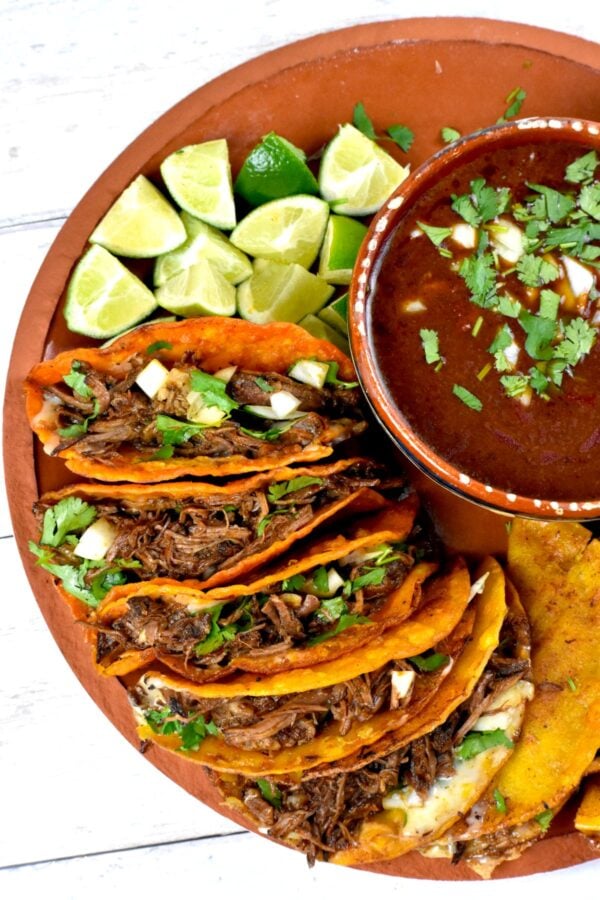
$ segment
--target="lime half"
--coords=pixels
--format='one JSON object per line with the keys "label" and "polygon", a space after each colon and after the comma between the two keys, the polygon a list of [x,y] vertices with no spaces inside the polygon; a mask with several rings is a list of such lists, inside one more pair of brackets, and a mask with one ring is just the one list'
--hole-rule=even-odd
{"label": "lime half", "polygon": [[161,164],[160,171],[171,196],[187,212],[218,228],[229,230],[235,226],[236,219],[227,142],[223,139],[183,147],[170,155]]}
{"label": "lime half", "polygon": [[208,260],[203,259],[171,278],[155,291],[156,300],[161,307],[177,315],[186,317],[211,315],[218,316],[233,316],[236,310],[236,290]]}
{"label": "lime half", "polygon": [[325,201],[309,195],[298,195],[275,200],[267,203],[254,210],[241,220],[230,236],[233,244],[245,252],[257,257],[288,264],[296,263],[309,269],[317,256],[324,236],[330,209]]}
{"label": "lime half", "polygon": [[334,289],[319,276],[310,273],[299,264],[284,264],[272,261],[260,260],[252,277],[238,286],[237,302],[240,315],[247,320],[260,324],[276,321],[298,322],[305,315],[318,311],[327,302]]}
{"label": "lime half", "polygon": [[376,212],[390,195],[408,175],[408,168],[403,167],[373,141],[351,125],[347,124],[342,126],[324,151],[319,173],[319,183],[321,194],[332,206],[335,212],[350,215],[366,215]]}
{"label": "lime half", "polygon": [[145,176],[140,175],[126,188],[94,230],[90,238],[91,244],[97,244],[118,255],[132,258],[151,257],[167,252],[182,244],[186,236],[184,225],[176,212],[156,187]]}
{"label": "lime half", "polygon": [[348,299],[348,293],[345,293],[329,305],[323,308],[319,313],[319,318],[344,336],[348,335],[347,313]]}
{"label": "lime half", "polygon": [[320,255],[319,274],[331,283],[346,285],[350,283],[353,268],[361,243],[368,229],[364,224],[348,217],[339,215],[331,215],[328,222],[325,237]]}
{"label": "lime half", "polygon": [[253,148],[243,164],[234,186],[235,191],[252,206],[258,206],[268,201],[292,195],[303,194],[318,194],[319,190],[317,181],[307,165],[305,153],[289,141],[273,132],[263,138],[261,142]]}
{"label": "lime half", "polygon": [[338,347],[344,353],[349,356],[350,352],[349,344],[347,339],[337,331],[331,327],[319,317],[309,314],[299,321],[299,325],[315,337],[326,340]]}
{"label": "lime half", "polygon": [[84,255],[76,266],[68,286],[64,314],[68,328],[74,332],[101,339],[111,337],[139,323],[156,309],[158,303],[151,291],[113,255],[100,246],[92,246]]}
{"label": "lime half", "polygon": [[181,215],[187,234],[187,239],[181,246],[157,259],[154,270],[154,283],[157,288],[165,283],[168,279],[204,259],[208,260],[230,283],[236,284],[252,275],[252,264],[246,255],[231,243],[225,235],[221,232],[184,211]]}

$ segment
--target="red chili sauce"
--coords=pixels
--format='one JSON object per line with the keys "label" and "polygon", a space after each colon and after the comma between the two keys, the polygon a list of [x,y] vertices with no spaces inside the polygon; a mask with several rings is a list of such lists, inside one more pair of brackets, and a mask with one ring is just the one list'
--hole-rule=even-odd
{"label": "red chili sauce", "polygon": [[371,285],[368,327],[370,345],[389,396],[419,437],[462,473],[500,489],[535,498],[580,501],[600,498],[600,168],[596,154],[577,144],[548,142],[495,150],[452,171],[421,196],[390,237]]}

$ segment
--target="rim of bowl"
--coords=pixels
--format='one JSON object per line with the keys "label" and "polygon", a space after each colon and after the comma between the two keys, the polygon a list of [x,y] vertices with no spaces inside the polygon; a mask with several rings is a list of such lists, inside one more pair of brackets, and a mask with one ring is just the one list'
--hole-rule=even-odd
{"label": "rim of bowl", "polygon": [[357,257],[350,286],[349,331],[351,349],[361,386],[374,413],[392,440],[417,467],[439,484],[465,499],[474,503],[507,515],[516,514],[534,517],[584,519],[600,516],[600,498],[582,501],[531,497],[508,491],[478,480],[461,471],[422,440],[410,426],[385,389],[369,344],[367,307],[385,246],[406,210],[440,175],[496,146],[534,141],[568,140],[600,150],[600,123],[579,119],[552,117],[529,117],[491,126],[463,137],[434,154],[405,179],[375,215]]}

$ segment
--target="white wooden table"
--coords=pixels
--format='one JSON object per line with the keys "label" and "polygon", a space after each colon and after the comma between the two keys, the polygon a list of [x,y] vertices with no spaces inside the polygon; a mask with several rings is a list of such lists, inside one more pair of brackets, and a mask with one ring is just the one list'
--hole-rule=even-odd
{"label": "white wooden table", "polygon": [[[495,898],[567,891],[583,900],[597,895],[600,861],[561,872],[490,884],[410,883],[324,865],[308,870],[302,856],[240,831],[227,820],[198,803],[143,760],[98,711],[65,663],[45,626],[20,567],[5,501],[0,504],[0,563],[4,610],[0,623],[0,891],[2,897],[115,898],[170,891],[172,895],[232,896],[300,898],[366,894],[395,897],[414,889],[420,898]],[[13,336],[25,297],[42,258],[68,213],[93,180],[137,134],[167,108],[207,80],[260,53],[309,34],[361,22],[412,15],[488,15],[554,28],[600,42],[600,13],[593,5],[506,1],[496,9],[482,2],[421,0],[416,8],[397,0],[344,0],[343,11],[320,0],[229,0],[159,3],[149,0],[0,0],[0,117],[3,148],[0,157],[0,258],[2,262],[2,315],[0,367],[4,376]]]}

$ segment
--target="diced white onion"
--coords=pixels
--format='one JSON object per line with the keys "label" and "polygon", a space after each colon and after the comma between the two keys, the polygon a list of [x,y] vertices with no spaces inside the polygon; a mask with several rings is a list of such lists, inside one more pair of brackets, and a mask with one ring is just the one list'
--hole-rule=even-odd
{"label": "diced white onion", "polygon": [[504,711],[496,713],[483,715],[471,726],[473,731],[481,732],[492,731],[499,729],[504,731],[509,726],[511,719],[510,712]]}
{"label": "diced white onion", "polygon": [[518,358],[520,353],[520,349],[518,344],[513,340],[509,346],[502,351],[507,361],[510,363],[512,370],[516,369],[517,365]]}
{"label": "diced white onion", "polygon": [[289,371],[289,376],[295,380],[300,382],[320,389],[324,386],[330,367],[330,363],[313,360],[303,359],[296,362]]}
{"label": "diced white onion", "polygon": [[154,358],[144,368],[138,375],[136,379],[136,383],[147,396],[152,399],[166,382],[169,376],[169,371],[158,359]]}
{"label": "diced white onion", "polygon": [[339,589],[343,587],[344,583],[344,579],[340,575],[335,569],[332,568],[327,571],[328,583],[328,590],[331,595],[335,594]]}
{"label": "diced white onion", "polygon": [[505,219],[498,219],[494,225],[490,230],[490,240],[492,245],[500,257],[506,262],[512,265],[516,264],[523,255],[525,251],[525,238],[524,234],[520,228],[510,221]]}
{"label": "diced white onion", "polygon": [[564,267],[568,281],[574,296],[579,297],[583,295],[587,296],[595,284],[595,280],[591,271],[586,267],[577,261],[567,256],[562,256],[560,261]]}
{"label": "diced white onion", "polygon": [[74,554],[84,559],[98,560],[103,559],[117,537],[118,531],[106,518],[99,518],[86,529],[81,536],[74,550]]}
{"label": "diced white onion", "polygon": [[191,391],[185,396],[188,403],[187,419],[191,422],[208,426],[216,426],[226,418],[226,412],[214,405],[207,405],[201,392]]}
{"label": "diced white onion", "polygon": [[472,249],[476,247],[477,243],[478,231],[473,226],[466,223],[461,223],[453,226],[451,238],[454,242],[466,249]]}
{"label": "diced white onion", "polygon": [[402,699],[406,698],[410,692],[414,683],[416,676],[415,672],[412,670],[393,670],[391,674],[391,682],[392,692],[395,693],[397,698]]}
{"label": "diced white onion", "polygon": [[230,381],[236,370],[238,366],[231,366],[221,369],[214,373],[213,377],[217,378],[222,381],[226,383]]}
{"label": "diced white onion", "polygon": [[483,592],[485,584],[488,578],[490,573],[488,571],[473,583],[470,590],[468,603],[469,601],[470,603],[473,598]]}
{"label": "diced white onion", "polygon": [[296,412],[301,404],[301,401],[291,393],[285,390],[273,392],[270,396],[271,406],[278,419],[285,419],[291,414]]}
{"label": "diced white onion", "polygon": [[405,301],[402,305],[404,312],[410,313],[421,312],[426,310],[426,306],[421,299],[415,299],[413,300]]}
{"label": "diced white onion", "polygon": [[[277,415],[271,406],[253,405],[248,405],[243,408],[248,412],[258,417],[270,420],[281,421],[281,417]],[[285,418],[289,420],[301,418],[305,416],[305,412],[298,411],[293,413],[288,414]]]}

